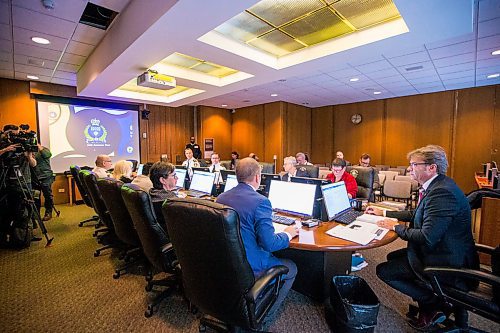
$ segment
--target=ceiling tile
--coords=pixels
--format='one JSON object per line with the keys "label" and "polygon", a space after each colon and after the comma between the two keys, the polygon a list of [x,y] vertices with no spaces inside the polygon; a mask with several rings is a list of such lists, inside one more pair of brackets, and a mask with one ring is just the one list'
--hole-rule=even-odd
{"label": "ceiling tile", "polygon": [[11,26],[6,24],[0,24],[0,39],[8,40],[12,40],[12,35]]}
{"label": "ceiling tile", "polygon": [[441,79],[443,80],[447,80],[451,79],[467,77],[471,77],[473,78],[475,74],[475,70],[466,70],[468,71],[456,72],[445,74],[440,75]]}
{"label": "ceiling tile", "polygon": [[37,75],[38,76],[40,75],[49,77],[53,74],[51,69],[43,68],[35,66],[32,66],[20,64],[15,64],[15,69],[17,74],[18,70],[20,72]]}
{"label": "ceiling tile", "polygon": [[14,44],[15,53],[28,56],[32,56],[37,58],[51,60],[56,61],[59,59],[61,52],[48,49],[32,45],[17,43]]}
{"label": "ceiling tile", "polygon": [[340,70],[326,73],[330,76],[337,79],[340,79],[348,77],[354,77],[361,74],[359,71],[353,68],[348,68],[346,69]]}
{"label": "ceiling tile", "polygon": [[400,76],[400,74],[397,69],[393,68],[389,68],[382,70],[369,73],[366,74],[366,76],[372,79],[376,80],[384,78],[396,76]]}
{"label": "ceiling tile", "polygon": [[[21,43],[49,49],[57,51],[62,51],[66,45],[68,39],[53,36],[43,33],[34,32],[30,30],[24,29],[25,28],[14,27],[14,41],[17,43]],[[50,42],[50,44],[37,44],[32,41],[31,38],[36,36],[37,37],[42,37],[48,39]]]}
{"label": "ceiling tile", "polygon": [[121,13],[131,0],[92,0],[92,3],[112,10]]}
{"label": "ceiling tile", "polygon": [[0,23],[8,25],[10,25],[10,11],[9,6],[7,2],[0,2]]}
{"label": "ceiling tile", "polygon": [[419,45],[411,48],[401,49],[399,49],[395,48],[391,50],[384,52],[384,56],[389,59],[391,58],[403,56],[409,54],[416,53],[424,51],[426,51],[425,47],[423,45]]}
{"label": "ceiling tile", "polygon": [[477,60],[481,60],[496,59],[500,58],[500,55],[493,55],[491,54],[492,52],[497,50],[500,49],[500,45],[499,47],[495,47],[483,50],[477,52]]}
{"label": "ceiling tile", "polygon": [[0,39],[0,49],[2,52],[6,52],[11,53],[12,51],[12,41],[8,40],[4,40]]}
{"label": "ceiling tile", "polygon": [[11,70],[13,69],[13,65],[12,61],[0,61],[0,70]]}
{"label": "ceiling tile", "polygon": [[70,38],[75,28],[76,23],[61,19],[55,17],[19,7],[13,6],[13,20],[14,26],[24,28],[36,32],[44,32],[42,33],[65,38]]}
{"label": "ceiling tile", "polygon": [[435,66],[438,67],[442,67],[454,65],[475,61],[475,54],[474,52],[470,52],[470,53],[453,56],[439,59],[433,60]]}
{"label": "ceiling tile", "polygon": [[[57,62],[49,60],[37,58],[19,54],[15,54],[14,56],[14,60],[16,64],[23,64],[23,65],[39,67],[47,69],[53,70]],[[43,61],[43,66],[42,64]]]}
{"label": "ceiling tile", "polygon": [[454,44],[463,43],[471,40],[475,40],[475,34],[473,33],[467,33],[469,34],[462,35],[448,39],[443,40],[431,43],[427,43],[426,46],[427,50],[448,46]]}
{"label": "ceiling tile", "polygon": [[56,71],[54,74],[54,78],[64,79],[67,80],[76,81],[76,75],[75,73],[71,73],[62,71]]}
{"label": "ceiling tile", "polygon": [[378,56],[373,56],[365,58],[358,60],[351,60],[347,63],[352,66],[355,67],[371,63],[385,60],[383,56],[381,55],[376,55]]}
{"label": "ceiling tile", "polygon": [[395,95],[398,96],[405,96],[415,94],[417,93],[417,90],[413,88],[411,89],[407,89],[397,90],[395,89],[390,91]]}
{"label": "ceiling tile", "polygon": [[412,71],[404,73],[403,72],[403,76],[407,79],[413,79],[432,76],[434,75],[437,76],[437,73],[435,69],[433,68],[424,67],[424,69]]}
{"label": "ceiling tile", "polygon": [[78,22],[87,4],[87,1],[67,1],[69,0],[61,1],[55,1],[55,6],[50,11],[44,8],[40,0],[12,0],[13,5],[52,16],[74,22]]}
{"label": "ceiling tile", "polygon": [[393,66],[398,67],[415,64],[420,63],[428,62],[430,59],[427,52],[425,51],[423,52],[419,52],[396,57],[389,59],[389,61]]}
{"label": "ceiling tile", "polygon": [[418,92],[421,94],[437,92],[443,91],[444,89],[444,88],[441,84],[441,86],[418,89]]}
{"label": "ceiling tile", "polygon": [[0,70],[0,77],[7,78],[14,78],[14,71],[12,70]]}
{"label": "ceiling tile", "polygon": [[72,38],[75,41],[93,45],[97,45],[106,33],[106,31],[86,25],[79,23],[74,34]]}
{"label": "ceiling tile", "polygon": [[457,55],[462,54],[469,53],[475,49],[475,40],[469,41],[462,43],[454,44],[442,47],[428,50],[432,59],[438,59]]}
{"label": "ceiling tile", "polygon": [[[432,71],[434,70],[434,66],[432,62],[430,61],[426,61],[426,62],[410,64],[401,66],[398,66],[397,69],[402,75],[407,76],[407,75],[416,73],[421,72]],[[411,69],[413,70],[408,71],[407,68]],[[416,68],[420,68],[418,69],[414,69]]]}
{"label": "ceiling tile", "polygon": [[[29,73],[18,71],[16,68],[15,77],[16,79],[28,81],[30,79],[27,79],[27,75],[31,75],[34,73]],[[39,78],[40,79],[35,81],[49,82],[50,80],[50,76],[39,75],[35,75],[39,77]]]}
{"label": "ceiling tile", "polygon": [[84,63],[86,58],[82,56],[66,53],[65,53],[62,58],[61,61],[67,63],[76,65],[80,65],[80,66]]}
{"label": "ceiling tile", "polygon": [[469,82],[455,83],[445,84],[446,90],[453,90],[458,89],[469,88],[474,85],[474,82],[472,81],[467,81]]}
{"label": "ceiling tile", "polygon": [[483,75],[488,75],[494,73],[499,73],[500,71],[500,66],[490,66],[492,67],[487,67],[479,68],[476,70],[476,74]]}
{"label": "ceiling tile", "polygon": [[470,77],[468,77],[456,78],[447,80],[443,80],[443,84],[446,86],[447,86],[455,84],[467,83],[471,85],[472,86],[474,86],[474,76]]}
{"label": "ceiling tile", "polygon": [[12,58],[12,53],[5,52],[1,52],[0,50],[0,61],[12,61],[13,57]]}
{"label": "ceiling tile", "polygon": [[431,83],[437,82],[441,83],[441,79],[436,75],[432,76],[424,77],[419,78],[409,79],[409,83],[414,86],[421,85],[427,85]]}
{"label": "ceiling tile", "polygon": [[495,66],[499,66],[500,64],[500,58],[498,55],[497,57],[484,60],[478,60],[476,66],[478,68],[490,67]]}
{"label": "ceiling tile", "polygon": [[479,1],[479,13],[478,17],[480,22],[493,19],[499,17],[500,17],[500,2],[497,0],[481,0],[483,1]]}
{"label": "ceiling tile", "polygon": [[67,71],[65,72],[70,72],[77,73],[80,67],[79,65],[71,64],[60,62],[57,68],[58,70]]}
{"label": "ceiling tile", "polygon": [[482,86],[495,85],[500,84],[500,78],[495,78],[497,79],[490,79],[478,81],[476,81],[476,85],[477,87]]}
{"label": "ceiling tile", "polygon": [[478,38],[481,38],[489,36],[496,35],[499,33],[500,21],[500,17],[498,18],[492,19],[487,21],[481,22],[478,25]]}
{"label": "ceiling tile", "polygon": [[465,71],[469,70],[473,70],[475,67],[475,62],[467,62],[469,63],[465,63],[457,65],[442,67],[435,68],[440,75],[449,73]]}
{"label": "ceiling tile", "polygon": [[496,34],[498,35],[495,35],[483,38],[479,38],[477,42],[477,49],[480,50],[488,49],[492,47],[493,46],[500,46],[500,34]]}
{"label": "ceiling tile", "polygon": [[392,69],[394,67],[386,60],[381,60],[383,61],[379,61],[366,64],[354,67],[362,73],[367,73],[379,71],[388,69]]}
{"label": "ceiling tile", "polygon": [[68,46],[66,51],[70,53],[79,55],[87,57],[94,50],[95,46],[93,45],[82,43],[75,41],[71,40]]}
{"label": "ceiling tile", "polygon": [[378,83],[383,85],[395,82],[403,82],[401,81],[407,82],[405,78],[401,75],[397,75],[393,76],[384,78],[376,79],[375,81]]}

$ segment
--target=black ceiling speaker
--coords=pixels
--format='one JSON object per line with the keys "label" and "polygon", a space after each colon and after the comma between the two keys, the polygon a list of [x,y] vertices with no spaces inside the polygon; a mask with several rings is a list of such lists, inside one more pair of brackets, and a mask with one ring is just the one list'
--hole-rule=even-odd
{"label": "black ceiling speaker", "polygon": [[150,111],[146,109],[145,109],[141,111],[141,118],[144,120],[149,120]]}

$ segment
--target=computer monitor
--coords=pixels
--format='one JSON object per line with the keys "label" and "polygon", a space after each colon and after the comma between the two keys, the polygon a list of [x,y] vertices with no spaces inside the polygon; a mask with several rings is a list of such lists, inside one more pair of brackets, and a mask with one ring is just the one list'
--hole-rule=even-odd
{"label": "computer monitor", "polygon": [[192,170],[195,171],[202,171],[207,172],[209,171],[209,167],[192,167]]}
{"label": "computer monitor", "polygon": [[187,170],[185,169],[181,169],[176,167],[175,170],[177,177],[176,187],[178,188],[182,188],[184,187]]}
{"label": "computer monitor", "polygon": [[142,175],[142,171],[143,171],[144,164],[139,164],[137,168],[137,175]]}
{"label": "computer monitor", "polygon": [[276,180],[271,180],[269,192],[269,197],[273,210],[290,213],[304,217],[312,217],[315,199],[316,185],[280,181]]}
{"label": "computer monitor", "polygon": [[180,165],[175,165],[175,169],[182,169],[186,170],[188,168],[186,166]]}
{"label": "computer monitor", "polygon": [[352,207],[351,206],[346,187],[344,181],[339,181],[341,182],[331,183],[326,185],[320,186],[323,194],[323,199],[328,217],[329,222],[334,219],[336,215]]}
{"label": "computer monitor", "polygon": [[233,170],[220,170],[220,175],[222,176],[222,180],[225,182],[227,178],[227,177],[229,174],[236,175],[235,171]]}
{"label": "computer monitor", "polygon": [[193,174],[190,185],[190,190],[193,190],[206,193],[210,195],[212,192],[215,175],[215,173],[211,173],[207,171],[201,171],[195,170]]}
{"label": "computer monitor", "polygon": [[262,173],[261,176],[261,180],[259,192],[265,196],[268,197],[269,193],[270,184],[272,180],[280,181],[281,179],[280,175],[276,174]]}
{"label": "computer monitor", "polygon": [[225,183],[224,192],[226,192],[235,187],[238,185],[238,181],[237,180],[236,175],[230,174],[228,174]]}
{"label": "computer monitor", "polygon": [[308,184],[312,184],[316,186],[315,199],[315,201],[313,215],[314,218],[321,219],[322,209],[322,202],[321,204],[322,195],[321,186],[329,183],[329,181],[325,179],[316,178],[298,177],[291,177],[291,182],[301,183]]}

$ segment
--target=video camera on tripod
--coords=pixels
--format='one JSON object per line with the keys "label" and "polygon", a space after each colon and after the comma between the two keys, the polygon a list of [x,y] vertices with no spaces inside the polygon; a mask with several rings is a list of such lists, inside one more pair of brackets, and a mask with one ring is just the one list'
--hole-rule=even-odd
{"label": "video camera on tripod", "polygon": [[19,126],[20,130],[17,132],[13,131],[1,132],[0,130],[0,135],[3,139],[2,145],[19,144],[15,151],[12,151],[11,154],[7,154],[6,158],[19,155],[25,152],[38,152],[38,147],[37,134],[35,131],[29,130],[29,125],[23,124]]}

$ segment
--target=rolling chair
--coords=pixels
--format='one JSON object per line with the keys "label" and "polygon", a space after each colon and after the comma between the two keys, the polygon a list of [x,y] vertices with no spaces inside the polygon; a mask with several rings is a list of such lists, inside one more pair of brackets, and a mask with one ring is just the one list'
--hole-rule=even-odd
{"label": "rolling chair", "polygon": [[153,268],[159,271],[170,274],[164,280],[153,280],[153,273],[151,270],[146,280],[147,280],[146,291],[151,291],[154,285],[165,286],[167,288],[149,301],[145,313],[145,317],[151,317],[161,301],[170,295],[174,288],[179,285],[179,272],[173,248],[166,231],[158,224],[152,203],[149,194],[141,189],[136,184],[125,184],[121,189],[121,194],[126,207],[129,213],[143,248],[144,254]]}
{"label": "rolling chair", "polygon": [[356,195],[356,199],[366,199],[371,202],[375,202],[375,198],[373,188],[375,177],[375,169],[371,167],[353,166],[346,167],[346,171],[350,173],[355,179],[358,186],[357,194]]}
{"label": "rolling chair", "polygon": [[289,271],[286,266],[276,266],[268,269],[257,281],[247,259],[240,232],[240,226],[238,214],[232,208],[204,200],[183,198],[175,198],[164,203],[163,210],[169,234],[182,270],[182,277],[185,294],[189,301],[203,313],[200,323],[200,332],[207,326],[219,330],[236,330],[240,328],[248,330],[257,330],[261,328],[264,318],[276,300],[283,276]]}
{"label": "rolling chair", "polygon": [[383,193],[384,199],[390,198],[405,202],[407,207],[411,204],[412,196],[411,187],[411,183],[406,181],[387,180],[387,178],[384,183]]}
{"label": "rolling chair", "polygon": [[261,162],[260,161],[261,168],[262,166],[261,172],[264,173],[274,174],[275,172],[275,167],[273,163]]}
{"label": "rolling chair", "polygon": [[[111,178],[101,178],[97,180],[97,185],[108,211],[114,226],[115,233],[119,240],[125,244],[125,250],[122,256],[127,263],[115,269],[113,276],[116,279],[120,277],[122,273],[126,272],[128,268],[136,263],[142,258],[144,258],[142,251],[142,247],[138,236],[129,213],[126,207],[121,194],[121,187],[124,185],[122,181]],[[134,258],[134,254],[136,253],[135,260],[130,260]]]}
{"label": "rolling chair", "polygon": [[296,167],[297,169],[301,168],[305,168],[308,173],[310,178],[319,178],[319,167],[312,165],[297,165]]}
{"label": "rolling chair", "polygon": [[[88,207],[93,208],[93,204],[86,189],[81,181],[80,176],[79,178],[80,167],[76,165],[71,165],[70,168],[70,172],[81,195],[84,202]],[[79,222],[78,226],[81,227],[86,223],[91,222],[98,222],[100,218],[96,215],[94,215],[94,216],[88,219]],[[72,196],[72,193],[68,194]]]}
{"label": "rolling chair", "polygon": [[[94,234],[98,239],[98,242],[104,246],[94,251],[94,256],[98,257],[103,250],[124,246],[117,238],[114,230],[114,226],[107,208],[100,192],[97,186],[97,178],[93,171],[81,170],[79,174],[83,180],[85,185],[92,200],[95,210],[99,216],[99,220],[104,226],[104,228],[98,229]],[[98,237],[98,233],[105,233],[99,237]]]}
{"label": "rolling chair", "polygon": [[[439,298],[442,303],[442,308],[447,309],[446,314],[454,313],[455,318],[452,329],[455,333],[457,327],[463,332],[475,332],[475,329],[468,329],[468,318],[467,311],[471,311],[490,320],[500,323],[500,245],[495,248],[480,244],[476,244],[476,251],[491,256],[491,272],[480,270],[458,268],[440,267],[425,267],[424,272],[425,276],[429,278],[434,292]],[[475,283],[477,287],[469,291],[464,291],[448,284],[444,284],[439,281],[445,278],[463,278]]]}

